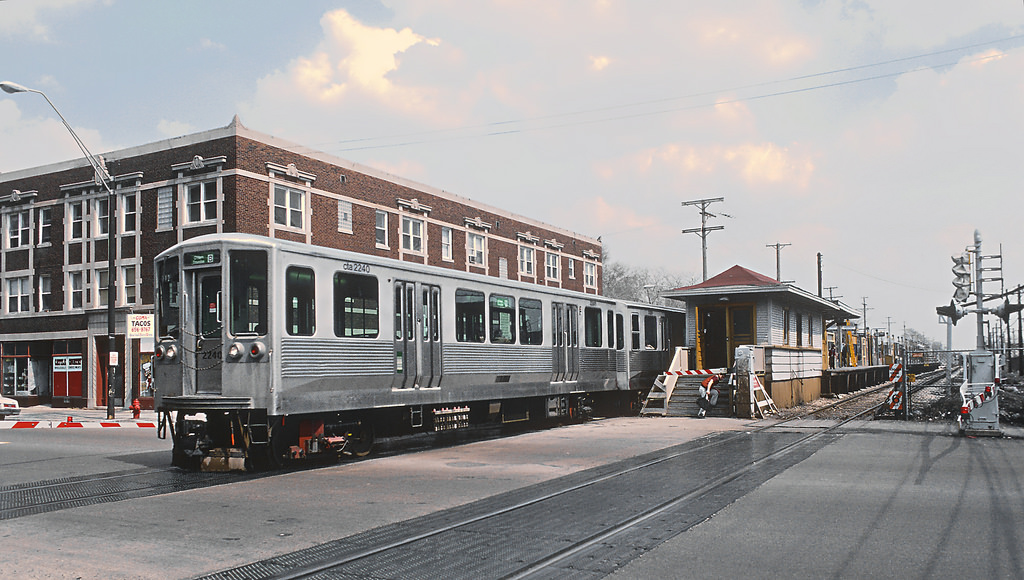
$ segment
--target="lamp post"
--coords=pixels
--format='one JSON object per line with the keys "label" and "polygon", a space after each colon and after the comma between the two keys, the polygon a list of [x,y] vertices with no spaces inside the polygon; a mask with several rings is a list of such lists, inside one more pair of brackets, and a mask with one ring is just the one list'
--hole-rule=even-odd
{"label": "lamp post", "polygon": [[39,90],[33,89],[8,81],[0,82],[0,89],[9,94],[26,92],[40,94],[58,115],[95,172],[95,180],[106,189],[108,196],[108,208],[107,212],[108,230],[107,252],[108,256],[107,310],[108,320],[108,367],[106,380],[107,396],[107,419],[111,421],[115,417],[114,394],[114,383],[117,365],[112,355],[116,348],[116,325],[115,312],[116,290],[115,278],[116,256],[115,242],[116,212],[116,196],[111,184],[111,178],[103,164],[91,153],[47,95]]}

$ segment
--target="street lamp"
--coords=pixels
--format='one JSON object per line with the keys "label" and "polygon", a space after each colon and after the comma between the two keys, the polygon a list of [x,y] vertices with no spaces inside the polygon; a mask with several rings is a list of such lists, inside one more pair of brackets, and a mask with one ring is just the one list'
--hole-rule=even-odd
{"label": "street lamp", "polygon": [[9,94],[26,92],[40,94],[57,114],[74,139],[94,171],[96,181],[105,188],[108,194],[108,242],[107,246],[108,260],[108,282],[107,286],[108,316],[108,359],[107,384],[107,420],[113,420],[115,415],[114,398],[114,382],[117,366],[112,354],[116,349],[116,334],[115,303],[116,298],[115,271],[116,263],[115,258],[116,196],[110,183],[111,178],[103,164],[91,153],[47,95],[41,91],[33,89],[8,81],[0,82],[0,89]]}

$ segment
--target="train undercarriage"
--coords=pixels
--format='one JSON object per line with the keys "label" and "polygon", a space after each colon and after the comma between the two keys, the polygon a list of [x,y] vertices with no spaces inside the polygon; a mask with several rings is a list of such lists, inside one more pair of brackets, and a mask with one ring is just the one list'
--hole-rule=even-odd
{"label": "train undercarriage", "polygon": [[221,407],[209,400],[198,407],[180,403],[160,412],[158,431],[160,438],[170,437],[173,443],[172,464],[183,469],[210,471],[246,470],[257,471],[276,469],[302,461],[335,460],[346,457],[364,457],[372,452],[376,438],[455,431],[479,425],[553,421],[586,421],[596,414],[604,416],[631,414],[638,412],[639,393],[635,391],[612,391],[593,394],[578,394],[434,405],[425,405],[351,411],[285,415],[271,415],[264,409]]}

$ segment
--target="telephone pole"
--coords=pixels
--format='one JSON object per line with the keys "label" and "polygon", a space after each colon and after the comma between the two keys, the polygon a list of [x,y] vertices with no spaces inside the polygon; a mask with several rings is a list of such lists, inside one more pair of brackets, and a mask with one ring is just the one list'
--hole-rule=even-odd
{"label": "telephone pole", "polygon": [[765,247],[771,248],[775,248],[776,252],[776,269],[777,273],[776,277],[777,281],[782,282],[781,271],[781,261],[780,257],[781,253],[781,248],[786,247],[792,245],[789,243],[782,243],[778,242],[775,244],[769,244]]}
{"label": "telephone pole", "polygon": [[682,206],[699,206],[701,215],[701,228],[682,229],[682,233],[696,233],[701,237],[702,243],[702,280],[706,281],[708,277],[707,266],[707,245],[706,241],[708,232],[724,229],[724,226],[707,226],[707,217],[718,217],[707,211],[708,206],[712,203],[724,201],[724,197],[718,197],[687,201],[682,202]]}

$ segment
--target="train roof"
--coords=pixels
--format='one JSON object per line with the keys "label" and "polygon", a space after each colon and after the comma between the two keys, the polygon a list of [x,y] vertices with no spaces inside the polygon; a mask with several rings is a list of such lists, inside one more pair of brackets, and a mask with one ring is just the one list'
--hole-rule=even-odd
{"label": "train roof", "polygon": [[193,246],[202,246],[214,243],[227,245],[236,244],[274,249],[324,258],[333,258],[376,265],[380,267],[402,269],[449,278],[507,287],[554,295],[568,295],[583,300],[608,303],[616,303],[635,309],[685,313],[685,308],[672,307],[618,299],[596,294],[592,294],[460,270],[397,260],[393,258],[360,253],[334,248],[252,234],[233,232],[207,234],[184,240],[161,252],[156,258],[161,259],[173,252]]}

